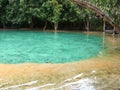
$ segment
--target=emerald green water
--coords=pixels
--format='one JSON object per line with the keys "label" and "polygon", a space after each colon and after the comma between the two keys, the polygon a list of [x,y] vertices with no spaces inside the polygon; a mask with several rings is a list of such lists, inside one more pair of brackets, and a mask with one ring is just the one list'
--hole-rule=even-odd
{"label": "emerald green water", "polygon": [[23,63],[63,63],[76,61],[83,60],[96,56],[97,56],[102,49],[102,37],[98,36],[95,36],[77,33],[56,33],[56,34],[52,32],[47,32],[29,31],[0,31],[0,63],[14,64]]}

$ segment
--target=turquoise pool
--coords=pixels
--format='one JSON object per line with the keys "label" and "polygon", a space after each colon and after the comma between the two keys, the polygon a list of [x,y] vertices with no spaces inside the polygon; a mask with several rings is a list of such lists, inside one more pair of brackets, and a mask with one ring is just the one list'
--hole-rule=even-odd
{"label": "turquoise pool", "polygon": [[97,36],[89,35],[78,33],[61,32],[57,33],[49,32],[29,31],[19,31],[15,30],[17,31],[0,31],[0,63],[10,64],[27,63],[62,63],[78,61],[93,57],[98,55],[99,53],[103,48],[102,43],[103,43],[103,39],[101,36]]}

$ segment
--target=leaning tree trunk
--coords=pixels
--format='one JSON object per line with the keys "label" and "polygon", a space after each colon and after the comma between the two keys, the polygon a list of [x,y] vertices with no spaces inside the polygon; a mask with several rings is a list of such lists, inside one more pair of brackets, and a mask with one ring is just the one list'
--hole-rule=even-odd
{"label": "leaning tree trunk", "polygon": [[103,20],[107,21],[109,23],[114,27],[115,27],[117,32],[120,33],[120,26],[116,23],[108,16],[101,10],[97,7],[96,6],[89,3],[83,0],[71,0],[74,2],[79,6],[81,6],[89,9],[95,12],[102,18],[103,18]]}
{"label": "leaning tree trunk", "polygon": [[58,29],[58,22],[54,22],[54,29],[56,33]]}

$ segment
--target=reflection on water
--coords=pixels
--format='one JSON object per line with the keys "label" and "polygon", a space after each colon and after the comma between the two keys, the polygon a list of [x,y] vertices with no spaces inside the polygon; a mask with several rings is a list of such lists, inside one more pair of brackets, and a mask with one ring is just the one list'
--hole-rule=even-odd
{"label": "reflection on water", "polygon": [[105,48],[105,33],[103,33],[103,48]]}
{"label": "reflection on water", "polygon": [[118,36],[110,36],[112,37],[107,37],[107,38],[110,43],[109,48],[110,46],[112,50],[113,49],[120,48],[120,37]]}

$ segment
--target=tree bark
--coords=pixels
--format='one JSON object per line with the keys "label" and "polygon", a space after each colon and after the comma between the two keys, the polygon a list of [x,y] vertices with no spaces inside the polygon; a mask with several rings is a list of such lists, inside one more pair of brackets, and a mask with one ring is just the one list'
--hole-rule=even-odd
{"label": "tree bark", "polygon": [[105,26],[106,28],[105,22],[103,19],[103,32],[105,32]]}
{"label": "tree bark", "polygon": [[90,30],[90,26],[89,17],[88,15],[85,19],[86,23],[86,26],[85,27],[88,32]]}
{"label": "tree bark", "polygon": [[45,24],[43,28],[43,31],[45,31],[47,26],[47,21],[46,19]]}
{"label": "tree bark", "polygon": [[89,28],[90,25],[89,22],[89,18],[88,16],[87,23],[87,27],[86,28],[88,32],[90,30],[90,26]]}
{"label": "tree bark", "polygon": [[33,29],[34,26],[33,21],[30,26],[30,29]]}
{"label": "tree bark", "polygon": [[30,29],[33,29],[34,25],[33,21],[33,17],[31,17],[31,20]]}
{"label": "tree bark", "polygon": [[3,23],[3,29],[7,28],[6,27],[5,23]]}
{"label": "tree bark", "polygon": [[54,29],[56,33],[58,29],[58,22],[54,22]]}

